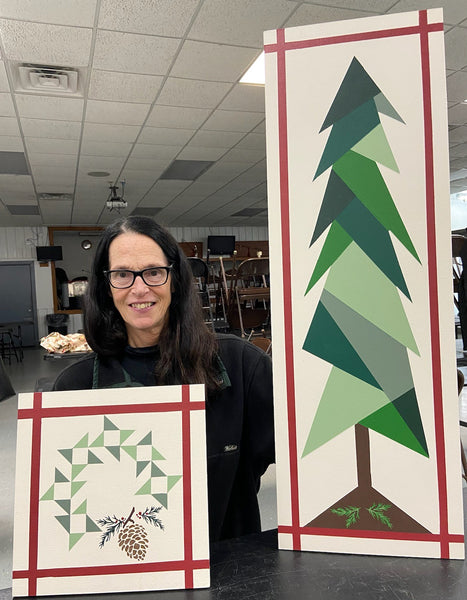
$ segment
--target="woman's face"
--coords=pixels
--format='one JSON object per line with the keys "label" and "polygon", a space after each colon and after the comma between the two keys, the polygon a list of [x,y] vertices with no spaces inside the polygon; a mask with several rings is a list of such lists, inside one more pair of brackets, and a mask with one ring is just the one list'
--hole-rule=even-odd
{"label": "woman's face", "polygon": [[[161,332],[168,318],[168,313],[171,300],[171,274],[164,285],[153,287],[146,284],[140,276],[136,277],[132,286],[124,289],[117,289],[110,286],[110,291],[115,305],[126,325],[129,345],[133,347],[147,347],[157,343]],[[168,266],[167,258],[159,245],[149,237],[135,232],[127,232],[119,235],[112,241],[109,247],[109,270],[126,269],[137,271],[152,267]]]}

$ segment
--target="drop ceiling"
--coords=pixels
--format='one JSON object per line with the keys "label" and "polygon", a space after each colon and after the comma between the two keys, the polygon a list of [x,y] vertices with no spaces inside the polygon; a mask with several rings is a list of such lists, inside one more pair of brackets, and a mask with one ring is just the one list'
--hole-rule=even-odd
{"label": "drop ceiling", "polygon": [[[119,216],[105,207],[110,185],[125,180],[125,198],[129,206],[120,213],[157,214],[157,219],[168,226],[262,226],[267,224],[264,100],[264,87],[240,84],[239,79],[261,51],[263,30],[442,6],[444,10],[450,147],[451,193],[467,189],[467,65],[467,4],[465,0],[323,0],[319,2],[282,0],[0,0],[0,226],[81,225],[107,224]],[[195,180],[183,178],[185,172],[201,172]],[[169,174],[183,172],[174,179]],[[38,64],[54,70],[39,69]]]}

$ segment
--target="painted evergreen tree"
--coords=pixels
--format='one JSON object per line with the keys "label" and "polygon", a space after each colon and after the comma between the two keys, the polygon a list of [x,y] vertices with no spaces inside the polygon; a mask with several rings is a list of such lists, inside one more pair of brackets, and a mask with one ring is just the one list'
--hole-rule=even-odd
{"label": "painted evergreen tree", "polygon": [[363,529],[394,529],[408,531],[425,530],[371,487],[369,428],[427,457],[428,451],[408,357],[408,349],[419,354],[398,290],[411,300],[389,231],[419,263],[419,258],[380,171],[378,163],[396,172],[398,168],[381,123],[380,113],[404,123],[402,119],[355,57],[349,67],[322,126],[320,133],[332,126],[314,180],[331,168],[310,246],[327,230],[327,234],[305,294],[328,272],[324,287],[303,345],[304,349],[333,365],[303,451],[302,458],[349,428],[355,426],[358,482],[357,488],[311,522],[310,526],[356,527]]}

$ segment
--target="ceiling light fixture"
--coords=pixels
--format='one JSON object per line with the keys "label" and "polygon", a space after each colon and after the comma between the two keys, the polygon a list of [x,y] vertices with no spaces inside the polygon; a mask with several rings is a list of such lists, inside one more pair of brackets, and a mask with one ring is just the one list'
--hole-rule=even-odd
{"label": "ceiling light fixture", "polygon": [[244,83],[260,85],[265,85],[265,57],[264,52],[262,52],[241,78],[239,83]]}
{"label": "ceiling light fixture", "polygon": [[111,211],[115,209],[119,213],[121,208],[127,208],[128,204],[124,197],[125,180],[121,180],[121,188],[122,190],[121,197],[118,193],[119,187],[111,182],[109,186],[110,192],[109,196],[106,202],[106,207]]}

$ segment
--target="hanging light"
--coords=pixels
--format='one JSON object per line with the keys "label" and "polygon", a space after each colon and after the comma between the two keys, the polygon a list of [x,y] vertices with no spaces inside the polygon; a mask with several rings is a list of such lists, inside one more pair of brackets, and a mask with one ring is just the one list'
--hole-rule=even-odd
{"label": "hanging light", "polygon": [[118,213],[123,208],[127,208],[128,204],[124,197],[125,180],[120,181],[122,194],[120,196],[118,193],[119,187],[111,182],[109,186],[110,192],[109,196],[106,202],[106,207],[111,211],[116,209]]}

